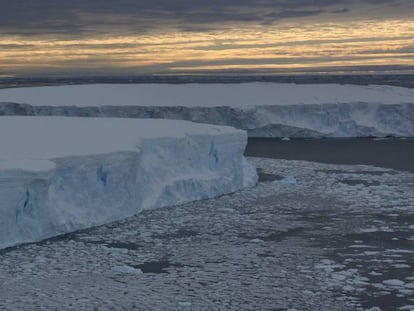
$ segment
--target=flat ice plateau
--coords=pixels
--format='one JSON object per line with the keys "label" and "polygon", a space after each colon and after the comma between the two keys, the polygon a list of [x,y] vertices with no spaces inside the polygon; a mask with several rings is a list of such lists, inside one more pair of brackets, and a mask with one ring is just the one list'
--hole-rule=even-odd
{"label": "flat ice plateau", "polygon": [[268,83],[245,83],[243,84],[195,84],[173,85],[162,84],[92,85],[79,85],[4,89],[0,90],[0,115],[42,115],[145,118],[182,119],[197,122],[231,126],[248,131],[249,137],[376,137],[395,136],[414,137],[414,89],[386,86],[367,86],[322,84],[307,85]]}
{"label": "flat ice plateau", "polygon": [[169,120],[44,117],[0,117],[0,248],[27,242],[37,241],[45,238],[122,219],[133,215],[142,210],[175,205],[229,193],[254,185],[258,179],[254,167],[242,156],[248,139],[245,132],[228,127]]}

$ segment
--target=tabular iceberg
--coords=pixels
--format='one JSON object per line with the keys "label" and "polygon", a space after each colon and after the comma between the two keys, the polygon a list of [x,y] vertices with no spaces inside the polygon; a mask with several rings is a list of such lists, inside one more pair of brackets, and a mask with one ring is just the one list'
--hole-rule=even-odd
{"label": "tabular iceberg", "polygon": [[252,186],[257,182],[256,169],[242,156],[248,139],[246,133],[234,128],[168,120],[44,117],[0,117],[0,248],[33,241],[117,220],[131,216],[142,210],[185,203],[190,201],[210,198]]}
{"label": "tabular iceberg", "polygon": [[49,115],[72,116],[179,119],[197,122],[231,126],[248,131],[249,137],[374,137],[395,136],[414,137],[414,89],[385,86],[325,85],[307,85],[264,83],[246,83],[244,84],[205,84],[169,85],[144,84],[132,85],[88,85],[23,88],[0,90],[0,115]]}

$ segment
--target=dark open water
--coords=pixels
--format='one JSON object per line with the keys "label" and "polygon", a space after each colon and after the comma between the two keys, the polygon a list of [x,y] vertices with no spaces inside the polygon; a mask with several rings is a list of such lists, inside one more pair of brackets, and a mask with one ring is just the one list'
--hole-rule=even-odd
{"label": "dark open water", "polygon": [[414,139],[371,139],[367,138],[337,139],[295,139],[288,141],[284,141],[280,139],[254,138],[250,138],[246,151],[247,156],[294,160],[302,160],[334,164],[355,164],[370,165],[414,172]]}

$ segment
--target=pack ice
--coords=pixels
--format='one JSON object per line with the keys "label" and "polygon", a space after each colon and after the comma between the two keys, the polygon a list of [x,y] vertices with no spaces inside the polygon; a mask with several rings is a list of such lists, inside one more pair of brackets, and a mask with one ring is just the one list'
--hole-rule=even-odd
{"label": "pack ice", "polygon": [[244,83],[242,84],[192,84],[176,85],[154,84],[118,85],[83,85],[4,89],[0,91],[0,115],[46,115],[108,117],[181,119],[197,122],[231,126],[248,131],[250,137],[373,137],[395,136],[414,137],[414,89],[386,86],[371,85],[365,86],[326,84],[303,85],[270,83]]}
{"label": "pack ice", "polygon": [[257,180],[256,169],[242,156],[248,139],[245,132],[227,127],[168,120],[44,117],[0,117],[0,248],[33,241],[121,219],[133,215],[142,210],[175,205],[191,201],[210,198],[254,185]]}

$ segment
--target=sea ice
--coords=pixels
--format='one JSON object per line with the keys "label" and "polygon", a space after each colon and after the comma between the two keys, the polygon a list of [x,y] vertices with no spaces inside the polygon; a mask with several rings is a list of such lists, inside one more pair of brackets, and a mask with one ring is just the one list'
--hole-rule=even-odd
{"label": "sea ice", "polygon": [[113,272],[117,274],[141,274],[143,273],[141,269],[140,269],[125,265],[121,265],[123,266],[116,266],[112,268],[112,272]]}
{"label": "sea ice", "polygon": [[404,286],[405,282],[397,279],[391,279],[389,280],[384,280],[382,283],[385,285],[392,287],[399,287]]}

